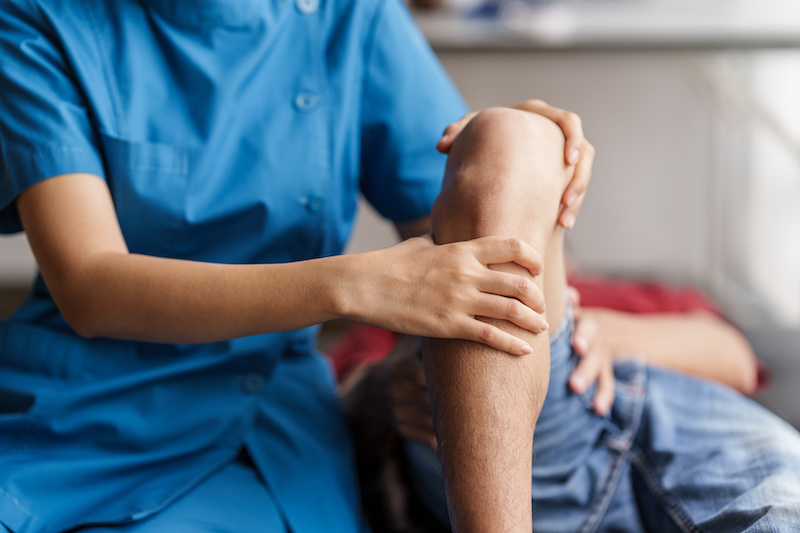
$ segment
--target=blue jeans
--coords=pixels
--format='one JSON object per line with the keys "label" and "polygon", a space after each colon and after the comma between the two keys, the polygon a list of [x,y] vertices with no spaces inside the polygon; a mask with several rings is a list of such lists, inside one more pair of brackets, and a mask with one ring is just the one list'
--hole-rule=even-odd
{"label": "blue jeans", "polygon": [[[594,388],[579,396],[568,391],[567,380],[577,361],[570,344],[574,327],[570,310],[563,326],[551,339],[551,374],[547,397],[534,433],[534,467],[532,479],[534,531],[543,532],[711,532],[800,531],[800,435],[796,430],[749,399],[725,387],[645,366],[640,360],[616,363],[616,400],[609,415],[601,418],[590,409]],[[413,485],[420,498],[444,525],[448,521],[441,471],[434,451],[415,443],[405,442]]]}

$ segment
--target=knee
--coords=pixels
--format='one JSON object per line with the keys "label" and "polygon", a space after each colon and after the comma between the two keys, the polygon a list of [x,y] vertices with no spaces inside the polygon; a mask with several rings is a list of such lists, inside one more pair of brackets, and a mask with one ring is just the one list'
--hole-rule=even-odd
{"label": "knee", "polygon": [[569,180],[568,169],[564,161],[564,135],[556,124],[540,115],[508,108],[491,108],[476,115],[457,138],[449,154],[442,193],[434,204],[433,221],[457,218],[468,213],[474,215],[486,212],[497,213],[519,203],[557,206],[560,197]]}
{"label": "knee", "polygon": [[502,107],[496,107],[481,111],[472,119],[458,138],[462,143],[466,142],[471,138],[477,137],[488,143],[494,140],[502,141],[506,145],[513,146],[513,140],[525,137],[530,137],[546,142],[559,143],[563,145],[564,137],[560,128],[552,121],[540,115],[530,112],[517,109]]}

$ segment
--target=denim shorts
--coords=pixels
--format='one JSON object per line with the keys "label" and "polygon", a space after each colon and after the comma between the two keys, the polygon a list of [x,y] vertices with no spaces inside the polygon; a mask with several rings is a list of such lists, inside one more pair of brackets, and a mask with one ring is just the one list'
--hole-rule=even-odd
{"label": "denim shorts", "polygon": [[[583,395],[572,394],[566,382],[578,359],[570,347],[574,325],[570,308],[560,330],[551,339],[551,373],[547,397],[534,432],[533,523],[536,532],[683,532],[800,531],[800,433],[761,406],[727,387],[646,366],[640,359],[615,364],[616,400],[608,416],[597,416],[591,408],[594,386]],[[443,524],[449,523],[442,476],[435,452],[413,442],[404,443],[410,465],[412,483],[420,499]]]}

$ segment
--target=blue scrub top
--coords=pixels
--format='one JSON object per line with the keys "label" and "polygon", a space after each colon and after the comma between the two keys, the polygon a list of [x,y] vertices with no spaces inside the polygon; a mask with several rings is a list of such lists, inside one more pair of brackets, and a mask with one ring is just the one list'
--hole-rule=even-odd
{"label": "blue scrub top", "polygon": [[[49,177],[72,172],[93,173],[107,181],[128,247],[132,253],[223,263],[269,263],[293,261],[340,253],[350,233],[360,191],[386,217],[400,223],[428,214],[440,186],[445,159],[433,149],[444,127],[467,110],[399,0],[0,0],[0,232],[22,230],[13,200],[27,188]],[[16,533],[54,532],[89,523],[110,523],[146,518],[176,499],[247,448],[292,531],[355,531],[362,528],[349,441],[338,405],[335,384],[326,361],[314,351],[316,328],[201,345],[171,345],[79,337],[68,327],[39,277],[30,297],[10,320],[0,323],[0,522]]]}

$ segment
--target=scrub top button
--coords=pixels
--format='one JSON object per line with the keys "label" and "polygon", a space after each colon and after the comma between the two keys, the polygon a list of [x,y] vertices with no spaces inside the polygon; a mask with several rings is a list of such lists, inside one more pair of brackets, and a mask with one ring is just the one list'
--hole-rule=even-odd
{"label": "scrub top button", "polygon": [[314,14],[317,10],[319,5],[319,0],[296,0],[296,5],[299,11],[306,15]]}
{"label": "scrub top button", "polygon": [[294,103],[296,108],[301,111],[310,111],[316,107],[319,101],[320,97],[312,93],[304,92],[298,94],[295,98]]}
{"label": "scrub top button", "polygon": [[241,383],[243,391],[248,394],[255,394],[260,392],[263,388],[265,383],[264,378],[260,375],[256,373],[251,373],[244,376]]}
{"label": "scrub top button", "polygon": [[307,210],[311,213],[319,213],[324,207],[325,201],[322,196],[314,195],[310,195],[306,204]]}

